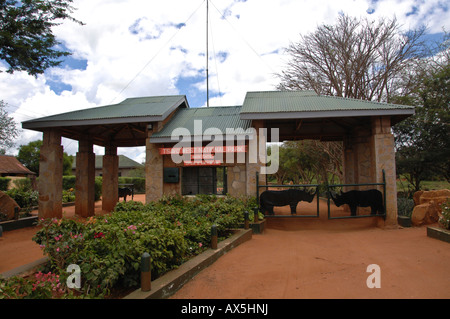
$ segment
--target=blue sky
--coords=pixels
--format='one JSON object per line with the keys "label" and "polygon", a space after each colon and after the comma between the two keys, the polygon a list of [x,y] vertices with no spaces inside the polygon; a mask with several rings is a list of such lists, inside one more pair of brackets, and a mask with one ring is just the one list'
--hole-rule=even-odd
{"label": "blue sky", "polygon": [[[84,27],[67,20],[53,30],[64,47],[72,53],[60,67],[50,69],[36,78],[21,72],[12,74],[0,73],[0,89],[3,100],[9,104],[8,110],[18,123],[33,118],[80,109],[117,103],[128,97],[181,94],[186,95],[191,107],[203,107],[206,103],[206,0],[119,0],[74,0],[74,16],[85,23]],[[427,26],[430,34],[438,34],[450,27],[449,1],[431,0],[262,0],[210,0],[209,56],[210,104],[214,106],[241,105],[247,91],[274,90],[278,80],[274,75],[282,70],[287,60],[284,50],[290,43],[299,39],[299,35],[311,32],[319,25],[324,23],[333,24],[339,14],[343,12],[355,17],[388,18],[396,17],[405,30],[416,28],[423,24]],[[23,131],[17,142],[18,146],[40,138],[39,134],[31,131]],[[77,149],[77,142],[64,141],[65,151],[73,155]],[[142,150],[123,150],[134,159],[142,158]],[[6,68],[0,61],[0,70]]]}

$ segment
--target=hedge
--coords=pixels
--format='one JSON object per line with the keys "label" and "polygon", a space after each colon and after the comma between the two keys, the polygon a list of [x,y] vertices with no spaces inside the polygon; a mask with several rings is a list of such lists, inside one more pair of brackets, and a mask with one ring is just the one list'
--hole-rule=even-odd
{"label": "hedge", "polygon": [[9,178],[4,177],[0,177],[0,191],[4,191],[8,190],[8,185],[11,179]]}

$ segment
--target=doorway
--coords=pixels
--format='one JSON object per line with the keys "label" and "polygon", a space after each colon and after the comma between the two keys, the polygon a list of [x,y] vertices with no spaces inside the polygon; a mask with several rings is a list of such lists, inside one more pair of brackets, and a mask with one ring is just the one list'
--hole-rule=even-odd
{"label": "doorway", "polygon": [[182,172],[182,195],[212,194],[217,195],[223,195],[227,193],[227,171],[226,167],[183,167]]}

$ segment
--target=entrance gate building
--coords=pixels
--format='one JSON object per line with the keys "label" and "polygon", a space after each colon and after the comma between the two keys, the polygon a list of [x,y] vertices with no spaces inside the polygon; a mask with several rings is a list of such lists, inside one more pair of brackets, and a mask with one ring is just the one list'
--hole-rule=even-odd
{"label": "entrance gate building", "polygon": [[[317,139],[324,141],[342,141],[344,149],[343,160],[344,184],[374,184],[381,189],[385,175],[386,223],[396,224],[397,214],[394,138],[391,132],[391,126],[413,114],[414,107],[318,95],[308,91],[268,91],[262,92],[248,92],[242,106],[224,107],[190,108],[185,95],[131,98],[121,103],[45,117],[23,122],[22,128],[43,132],[43,146],[41,150],[39,188],[39,215],[43,218],[62,218],[62,154],[61,137],[79,141],[76,177],[76,214],[85,217],[94,216],[94,182],[95,156],[93,152],[93,144],[105,147],[105,155],[103,159],[103,210],[112,211],[118,200],[118,164],[117,147],[146,146],[146,202],[156,200],[165,195],[209,192],[219,194],[224,191],[233,196],[255,196],[256,192],[262,190],[258,185],[265,185],[265,175],[260,174],[258,184],[256,175],[266,166],[267,158],[265,142],[273,142],[276,131],[280,142],[286,140]],[[201,157],[196,165],[174,161],[173,156],[163,151],[175,148],[183,136],[191,136],[194,146],[190,159]],[[219,153],[230,161],[212,159],[203,152],[216,142],[226,145],[233,144],[234,148],[215,148],[207,154],[215,156]],[[257,150],[256,161],[252,160],[253,152],[252,143],[256,140],[262,142]],[[224,133],[230,128],[234,134],[231,142]],[[198,122],[202,124],[201,131],[196,130]]]}

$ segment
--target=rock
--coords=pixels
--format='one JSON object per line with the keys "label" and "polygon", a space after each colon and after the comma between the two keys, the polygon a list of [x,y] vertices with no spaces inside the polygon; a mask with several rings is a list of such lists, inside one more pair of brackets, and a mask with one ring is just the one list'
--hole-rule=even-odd
{"label": "rock", "polygon": [[420,199],[421,195],[425,192],[423,191],[418,191],[416,192],[415,192],[413,196],[414,204],[416,206],[421,204],[420,201]]}
{"label": "rock", "polygon": [[428,203],[432,201],[435,203],[438,208],[438,212],[442,214],[442,210],[441,206],[449,197],[450,199],[450,190],[446,189],[441,190],[425,191],[420,195],[419,204],[423,204]]}
{"label": "rock", "polygon": [[414,207],[411,217],[411,221],[414,226],[419,226],[423,225],[432,224],[438,221],[439,217],[439,207],[434,201],[430,201],[430,202],[418,205]]}
{"label": "rock", "polygon": [[0,214],[6,214],[6,220],[10,220],[14,219],[14,210],[16,206],[20,211],[20,207],[16,202],[16,201],[3,192],[1,190],[0,193]]}

